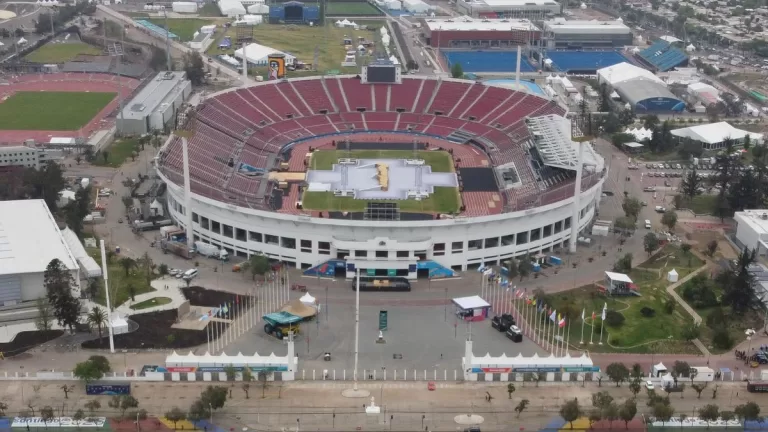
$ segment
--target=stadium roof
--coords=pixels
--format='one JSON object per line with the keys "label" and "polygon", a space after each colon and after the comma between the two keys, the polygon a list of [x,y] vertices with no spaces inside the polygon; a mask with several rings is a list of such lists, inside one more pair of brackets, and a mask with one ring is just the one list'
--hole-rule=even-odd
{"label": "stadium roof", "polygon": [[450,19],[428,19],[424,21],[425,25],[432,31],[438,30],[447,31],[502,31],[519,30],[538,31],[537,27],[529,21],[524,19],[520,20],[508,19],[476,19],[465,17]]}
{"label": "stadium roof", "polygon": [[[576,170],[578,163],[578,146],[581,144],[571,141],[571,133],[572,129],[570,120],[556,115],[545,115],[547,116],[534,117],[526,119],[526,124],[531,134],[534,138],[534,143],[545,165],[568,170]],[[584,159],[583,163],[589,165],[597,165],[597,159],[593,149],[590,145],[585,145]]]}
{"label": "stadium roof", "polygon": [[482,4],[490,6],[499,7],[506,7],[537,6],[550,5],[548,6],[558,5],[557,1],[551,0],[473,0],[467,2],[470,4]]}
{"label": "stadium roof", "polygon": [[122,111],[121,118],[128,120],[139,120],[143,119],[158,108],[167,99],[175,99],[175,93],[183,90],[183,87],[177,86],[186,79],[186,73],[182,71],[178,72],[161,72],[152,80],[132,99],[126,104]]}
{"label": "stadium roof", "polygon": [[14,201],[0,201],[0,275],[7,275],[44,272],[51,260],[58,259],[70,270],[77,270],[79,266],[67,245],[51,213],[43,200],[16,200]]}
{"label": "stadium roof", "polygon": [[614,86],[615,90],[625,102],[635,105],[647,99],[660,98],[680,99],[669,91],[665,83],[643,77],[639,77],[629,80],[621,81]]}
{"label": "stadium roof", "polygon": [[754,133],[736,128],[726,122],[719,122],[710,124],[692,126],[671,131],[672,135],[682,138],[690,138],[696,141],[712,144],[720,143],[729,138],[736,140],[740,140],[749,135],[751,139],[759,141],[763,140],[763,135],[758,133]]}
{"label": "stadium roof", "polygon": [[544,22],[544,28],[548,31],[558,34],[572,34],[595,33],[622,33],[627,34],[632,30],[621,21],[574,20],[570,21],[562,19],[555,19]]}
{"label": "stadium roof", "polygon": [[622,62],[615,65],[597,70],[597,73],[599,81],[609,83],[612,87],[621,82],[637,78],[643,78],[663,84],[663,80],[655,75],[652,72],[626,62]]}

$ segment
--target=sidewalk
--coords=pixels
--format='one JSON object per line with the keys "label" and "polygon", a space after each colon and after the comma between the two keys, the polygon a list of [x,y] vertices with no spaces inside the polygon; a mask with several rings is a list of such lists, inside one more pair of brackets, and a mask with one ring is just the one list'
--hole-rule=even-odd
{"label": "sidewalk", "polygon": [[[134,300],[129,300],[115,308],[115,312],[119,313],[122,317],[167,310],[176,309],[186,300],[181,290],[187,284],[184,280],[168,276],[151,281],[151,285],[154,291],[137,295]],[[171,299],[170,303],[157,306],[133,310],[131,306],[157,297],[165,297]]]}

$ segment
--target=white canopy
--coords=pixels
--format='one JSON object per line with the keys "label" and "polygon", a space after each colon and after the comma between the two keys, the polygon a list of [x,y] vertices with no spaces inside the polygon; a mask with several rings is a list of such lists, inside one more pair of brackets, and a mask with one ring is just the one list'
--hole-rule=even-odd
{"label": "white canopy", "polygon": [[17,42],[17,44],[21,45],[22,44],[26,44],[27,42],[27,40],[23,37],[21,37]]}
{"label": "white canopy", "polygon": [[316,298],[307,292],[305,295],[300,298],[300,301],[305,304],[310,305],[315,305],[316,303]]}
{"label": "white canopy", "polygon": [[187,366],[196,367],[237,366],[255,366],[274,365],[279,366],[287,364],[287,358],[284,356],[276,356],[273,352],[268,356],[260,356],[256,353],[251,356],[246,356],[239,352],[236,356],[231,356],[224,354],[215,356],[207,352],[201,356],[195,355],[191,351],[185,355],[179,355],[175,351],[166,357],[166,367],[183,367]]}
{"label": "white canopy", "polygon": [[541,357],[536,354],[529,357],[524,357],[521,353],[514,357],[507,357],[505,353],[500,356],[491,356],[489,353],[481,357],[473,356],[472,361],[472,366],[477,367],[482,367],[486,366],[495,367],[535,367],[558,366],[594,366],[593,362],[590,357],[585,354],[573,357],[568,354],[562,357],[558,357],[553,355]]}
{"label": "white canopy", "polygon": [[652,369],[652,376],[657,377],[661,375],[662,374],[667,372],[667,369],[665,365],[661,362],[658,364],[653,366]]}
{"label": "white canopy", "polygon": [[116,335],[126,333],[128,332],[128,324],[127,320],[117,314],[115,314],[111,319],[110,327],[112,327],[113,333]]}
{"label": "white canopy", "polygon": [[677,282],[679,276],[675,269],[672,269],[672,270],[668,272],[667,279],[670,282]]}
{"label": "white canopy", "polygon": [[674,382],[674,378],[669,372],[661,377],[662,381],[663,384],[670,383]]}
{"label": "white canopy", "polygon": [[625,274],[606,271],[605,273],[607,277],[613,281],[621,282],[632,283],[632,281],[629,277],[629,276]]}
{"label": "white canopy", "polygon": [[464,310],[469,310],[482,308],[486,307],[490,307],[490,304],[477,295],[472,296],[457,298],[453,298],[453,303],[459,307]]}

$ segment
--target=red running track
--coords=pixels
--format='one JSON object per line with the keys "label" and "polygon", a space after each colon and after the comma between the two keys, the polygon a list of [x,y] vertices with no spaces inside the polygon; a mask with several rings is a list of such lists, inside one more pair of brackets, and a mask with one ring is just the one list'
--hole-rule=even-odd
{"label": "red running track", "polygon": [[[9,79],[0,86],[0,104],[16,92],[44,91],[61,92],[108,92],[121,93],[124,98],[128,98],[139,85],[139,80],[119,76],[119,81],[117,75],[104,74],[60,73],[58,74],[33,74],[14,77]],[[19,130],[0,130],[0,143],[21,143],[28,139],[33,139],[39,142],[46,142],[53,137],[76,137],[87,138],[96,130],[111,127],[112,121],[106,117],[118,107],[118,101],[116,97],[96,115],[92,120],[79,130],[69,131]]]}

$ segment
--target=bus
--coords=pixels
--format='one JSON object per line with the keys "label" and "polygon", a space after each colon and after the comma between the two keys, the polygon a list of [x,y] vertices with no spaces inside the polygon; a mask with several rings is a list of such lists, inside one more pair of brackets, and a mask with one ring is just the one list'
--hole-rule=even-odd
{"label": "bus", "polygon": [[120,381],[95,381],[86,384],[86,395],[130,395],[131,383],[128,381],[124,382]]}
{"label": "bus", "polygon": [[768,392],[768,381],[758,380],[754,381],[747,381],[747,391],[755,393],[761,393]]}

